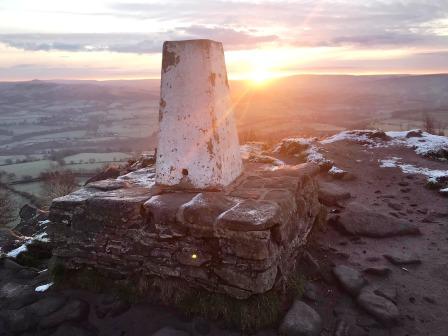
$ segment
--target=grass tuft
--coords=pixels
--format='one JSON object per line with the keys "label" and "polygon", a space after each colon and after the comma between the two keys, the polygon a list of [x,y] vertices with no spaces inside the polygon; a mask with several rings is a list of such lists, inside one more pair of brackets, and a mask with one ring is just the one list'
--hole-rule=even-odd
{"label": "grass tuft", "polygon": [[176,307],[187,316],[201,316],[207,319],[217,321],[227,328],[234,328],[246,333],[251,333],[263,328],[274,327],[278,324],[281,317],[294,298],[302,297],[304,291],[305,277],[296,273],[292,274],[285,283],[285,288],[272,290],[263,294],[254,295],[245,300],[239,300],[223,294],[213,293],[200,289],[189,287],[187,282],[179,279],[160,278],[155,276],[143,278],[130,278],[112,281],[109,277],[99,273],[90,267],[78,270],[68,270],[60,263],[54,262],[50,270],[56,286],[81,288],[97,292],[105,292],[117,294],[124,302],[132,303],[149,301]]}

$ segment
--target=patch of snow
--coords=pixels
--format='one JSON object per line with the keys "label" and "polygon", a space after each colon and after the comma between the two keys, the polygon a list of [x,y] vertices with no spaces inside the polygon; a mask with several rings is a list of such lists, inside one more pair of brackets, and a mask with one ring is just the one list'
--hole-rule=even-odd
{"label": "patch of snow", "polygon": [[273,151],[275,153],[280,153],[284,147],[287,147],[293,144],[297,144],[303,146],[303,150],[299,153],[294,156],[302,156],[306,157],[306,161],[318,164],[323,164],[329,162],[319,150],[318,143],[316,138],[286,138],[288,139],[283,139],[280,143],[276,145]]}
{"label": "patch of snow", "polygon": [[17,248],[10,251],[7,254],[8,257],[15,258],[21,253],[27,251],[27,245],[31,244],[34,241],[47,242],[51,241],[50,240],[46,232],[42,232],[32,237],[26,237],[27,239],[22,245]]}
{"label": "patch of snow", "polygon": [[365,134],[361,134],[355,133],[359,131],[343,131],[319,142],[322,144],[328,144],[340,141],[349,140],[349,141],[362,142],[370,142],[371,138],[370,140]]}
{"label": "patch of snow", "polygon": [[248,161],[256,163],[262,163],[271,164],[275,166],[281,166],[285,164],[283,161],[271,156],[265,155],[259,155],[251,154],[248,159]]}
{"label": "patch of snow", "polygon": [[296,137],[294,138],[289,138],[283,139],[280,143],[276,145],[273,151],[274,153],[278,153],[280,152],[282,147],[287,146],[290,144],[295,143],[305,146],[311,146],[312,144],[315,140],[315,138],[300,138]]}
{"label": "patch of snow", "polygon": [[448,193],[448,187],[446,188],[440,189],[440,192],[444,193]]}
{"label": "patch of snow", "polygon": [[422,167],[418,167],[414,165],[410,164],[400,163],[401,158],[395,157],[383,160],[379,160],[381,168],[393,168],[398,167],[403,173],[408,174],[418,174],[426,176],[428,178],[428,182],[437,182],[438,179],[443,178],[448,178],[448,170],[432,170],[428,168]]}
{"label": "patch of snow", "polygon": [[8,257],[16,258],[20,253],[28,251],[27,250],[27,245],[30,243],[26,242],[17,248],[10,251],[7,254]]}
{"label": "patch of snow", "polygon": [[240,146],[240,153],[241,157],[243,160],[247,160],[252,152],[252,151],[256,150],[253,147],[247,144]]}
{"label": "patch of snow", "polygon": [[[409,148],[413,148],[416,153],[420,155],[426,156],[435,155],[441,151],[448,151],[448,137],[436,135],[431,134],[426,132],[422,132],[419,130],[410,130],[412,131],[394,132],[386,132],[387,135],[393,139],[392,143],[397,144],[401,144]],[[422,136],[414,137],[407,137],[408,132],[413,132],[420,133]]]}
{"label": "patch of snow", "polygon": [[43,292],[45,291],[55,283],[51,282],[50,283],[42,285],[36,287],[35,290],[37,292]]}
{"label": "patch of snow", "polygon": [[155,182],[155,171],[153,167],[149,167],[151,168],[143,168],[129,173],[118,177],[117,180],[125,181],[136,185],[142,187],[146,187],[150,188],[154,186]]}
{"label": "patch of snow", "polygon": [[346,172],[344,170],[339,168],[335,166],[334,166],[327,172],[330,174],[342,174]]}
{"label": "patch of snow", "polygon": [[307,157],[307,161],[310,162],[316,163],[318,164],[327,161],[324,157],[319,151],[317,147],[318,146],[311,145],[311,147],[307,150],[306,151]]}
{"label": "patch of snow", "polygon": [[[383,133],[391,140],[389,140],[376,136],[377,131],[369,130],[355,130],[351,131],[344,131],[320,141],[321,144],[328,144],[346,140],[360,143],[370,148],[374,148],[394,146],[403,146],[414,149],[416,154],[424,156],[440,156],[440,153],[448,153],[448,137],[431,134],[420,130],[400,131],[391,131]],[[418,135],[416,136],[407,137],[410,132]]]}
{"label": "patch of snow", "polygon": [[249,142],[245,144],[240,146],[240,153],[241,157],[243,160],[247,160],[251,154],[261,155],[266,146],[264,143],[260,142]]}
{"label": "patch of snow", "polygon": [[259,142],[250,142],[240,146],[241,159],[256,163],[262,163],[271,164],[275,166],[281,166],[285,164],[283,161],[271,156],[265,154],[266,147],[265,143]]}
{"label": "patch of snow", "polygon": [[35,240],[43,242],[48,242],[50,241],[48,237],[48,234],[45,232],[43,232],[33,237],[32,240]]}
{"label": "patch of snow", "polygon": [[392,168],[397,167],[397,162],[402,159],[398,157],[393,157],[389,159],[380,160],[380,167],[383,168]]}
{"label": "patch of snow", "polygon": [[42,221],[38,221],[38,225],[41,226],[46,225],[50,223],[50,220],[44,220]]}

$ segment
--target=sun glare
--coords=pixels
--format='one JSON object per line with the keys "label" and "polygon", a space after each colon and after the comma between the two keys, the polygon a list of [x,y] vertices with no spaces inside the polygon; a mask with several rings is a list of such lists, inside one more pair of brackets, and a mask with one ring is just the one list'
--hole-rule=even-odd
{"label": "sun glare", "polygon": [[256,85],[261,85],[265,83],[271,79],[272,78],[272,74],[268,71],[264,69],[258,68],[260,69],[256,69],[251,73],[249,78],[252,83]]}

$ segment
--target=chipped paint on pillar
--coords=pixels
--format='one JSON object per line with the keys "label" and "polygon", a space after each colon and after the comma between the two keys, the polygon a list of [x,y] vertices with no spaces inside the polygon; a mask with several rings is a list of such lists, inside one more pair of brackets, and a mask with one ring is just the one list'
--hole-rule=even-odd
{"label": "chipped paint on pillar", "polygon": [[176,186],[190,188],[221,188],[231,183],[242,171],[242,163],[239,150],[238,138],[231,104],[223,48],[221,43],[209,40],[190,40],[186,41],[169,41],[164,43],[161,79],[161,94],[159,116],[159,134],[156,167],[156,183],[163,185]]}

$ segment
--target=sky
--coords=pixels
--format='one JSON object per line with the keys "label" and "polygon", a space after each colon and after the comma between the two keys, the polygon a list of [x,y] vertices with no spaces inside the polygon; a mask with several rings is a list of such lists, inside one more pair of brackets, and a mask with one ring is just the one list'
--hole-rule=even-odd
{"label": "sky", "polygon": [[162,0],[158,1],[118,0],[0,0],[0,81],[42,79],[127,79],[160,78],[162,42],[168,40],[207,38],[223,42],[230,79],[245,79],[263,76],[272,77],[299,74],[331,74],[448,73],[448,0],[231,0]]}

